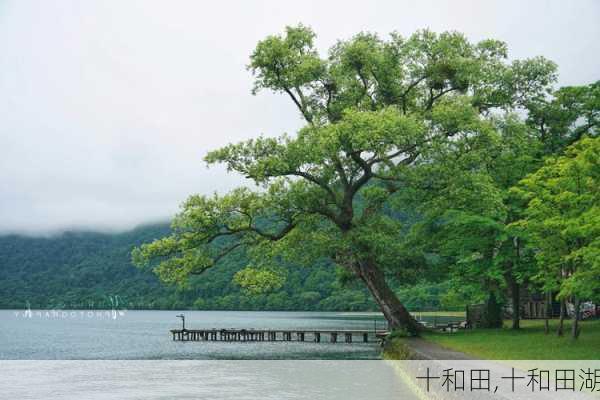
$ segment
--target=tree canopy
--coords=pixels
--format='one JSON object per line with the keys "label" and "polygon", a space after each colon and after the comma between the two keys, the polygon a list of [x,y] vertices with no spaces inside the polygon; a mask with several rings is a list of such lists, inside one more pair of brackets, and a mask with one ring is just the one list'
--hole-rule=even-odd
{"label": "tree canopy", "polygon": [[597,298],[600,291],[600,137],[583,139],[568,147],[564,155],[548,158],[543,167],[525,178],[514,191],[527,200],[527,206],[524,218],[516,223],[525,227],[532,236],[537,250],[536,257],[543,268],[538,271],[538,278],[551,288],[559,290],[559,297]]}
{"label": "tree canopy", "polygon": [[[548,102],[556,76],[556,65],[542,57],[509,61],[505,43],[491,39],[473,43],[460,33],[420,31],[406,38],[394,33],[386,40],[367,32],[335,44],[324,58],[316,51],[314,31],[301,25],[287,28],[284,35],[269,36],[258,44],[250,58],[249,68],[255,77],[254,92],[269,90],[287,95],[306,123],[294,136],[263,136],[209,152],[205,159],[208,164],[224,163],[230,171],[240,173],[256,185],[255,190],[243,186],[224,195],[192,195],[172,222],[173,234],[137,249],[134,254],[137,265],[152,265],[164,281],[184,283],[188,277],[214,267],[238,248],[246,248],[251,254],[250,272],[241,274],[238,279],[254,287],[266,287],[279,263],[288,259],[304,265],[326,258],[366,285],[393,328],[402,327],[415,334],[419,329],[386,281],[386,274],[406,281],[431,263],[419,261],[408,252],[404,238],[406,227],[398,216],[407,195],[419,192],[438,204],[453,202],[452,210],[463,210],[463,221],[500,232],[513,220],[505,196],[508,188],[524,176],[541,154],[519,153],[531,143],[532,125],[549,122],[532,115],[527,126],[519,114],[536,105],[541,115],[551,114],[579,135],[579,120],[563,114],[560,107]],[[570,96],[565,92],[555,100],[563,105]],[[591,107],[585,98],[579,102],[581,111]],[[495,245],[491,241],[486,247],[495,257]]]}

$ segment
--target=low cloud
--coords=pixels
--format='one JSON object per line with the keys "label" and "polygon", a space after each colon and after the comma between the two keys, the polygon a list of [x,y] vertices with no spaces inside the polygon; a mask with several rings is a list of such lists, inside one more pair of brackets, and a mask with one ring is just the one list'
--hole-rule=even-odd
{"label": "low cloud", "polygon": [[211,149],[260,134],[273,135],[294,131],[301,125],[297,112],[285,97],[266,93],[250,95],[252,79],[245,66],[257,40],[281,31],[286,24],[304,23],[313,27],[318,34],[318,46],[324,51],[338,40],[365,29],[385,35],[395,29],[406,36],[420,28],[463,31],[475,41],[489,36],[507,41],[513,58],[543,55],[559,63],[562,84],[582,84],[598,79],[600,47],[599,3],[595,1],[567,2],[392,1],[360,2],[347,1],[287,3],[271,1],[178,2],[176,6],[163,2],[62,2],[6,1],[0,4],[0,212],[0,232],[45,233],[70,228],[121,230],[149,221],[169,219],[189,194],[221,192],[243,183],[242,177],[227,174],[223,168],[206,169],[201,157]]}

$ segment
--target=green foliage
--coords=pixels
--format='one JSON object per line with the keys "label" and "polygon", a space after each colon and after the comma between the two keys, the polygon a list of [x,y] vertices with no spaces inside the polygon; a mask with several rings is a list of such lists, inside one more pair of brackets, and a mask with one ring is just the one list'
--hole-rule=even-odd
{"label": "green foliage", "polygon": [[525,204],[509,189],[528,173],[536,170],[542,164],[543,144],[536,132],[529,127],[514,113],[496,114],[489,122],[493,127],[493,131],[479,138],[479,142],[471,141],[467,152],[463,152],[459,158],[452,158],[442,151],[437,162],[418,165],[413,169],[412,188],[402,194],[401,201],[417,208],[421,213],[422,219],[412,227],[409,237],[410,248],[425,253],[434,268],[447,270],[455,287],[456,294],[470,292],[470,298],[484,298],[483,294],[491,290],[501,295],[507,288],[518,290],[519,285],[530,283],[535,271],[534,248],[528,245],[528,234],[511,224],[523,215]]}
{"label": "green foliage", "polygon": [[584,138],[567,148],[564,155],[547,159],[543,167],[526,177],[514,191],[528,202],[524,218],[514,225],[526,229],[534,240],[539,268],[536,277],[548,290],[560,290],[559,297],[564,298],[575,295],[580,298],[599,298],[600,283],[600,217],[600,138]]}
{"label": "green foliage", "polygon": [[166,303],[171,306],[173,296],[177,296],[174,290],[167,289],[152,275],[138,270],[130,264],[129,255],[132,247],[146,241],[163,236],[169,232],[167,225],[158,225],[139,228],[130,232],[119,234],[105,234],[90,232],[68,232],[57,236],[36,238],[10,235],[0,237],[0,308],[23,308],[30,304],[32,308],[110,308],[112,304],[111,299],[118,301],[119,306],[138,308],[164,308]]}
{"label": "green foliage", "polygon": [[[72,232],[46,238],[25,237],[16,235],[0,236],[0,308],[25,308],[28,304],[33,308],[108,308],[112,306],[111,299],[118,299],[118,307],[133,309],[189,309],[212,310],[269,310],[364,311],[376,309],[363,290],[341,288],[336,282],[336,275],[329,265],[319,264],[306,269],[290,265],[282,267],[282,274],[277,274],[277,280],[286,275],[285,283],[279,287],[270,287],[270,291],[251,295],[235,283],[234,277],[249,261],[242,251],[232,255],[219,268],[207,271],[201,278],[193,278],[187,288],[180,289],[176,286],[162,284],[153,273],[133,267],[130,261],[130,252],[133,247],[147,241],[167,235],[170,229],[167,225],[151,225],[138,228],[130,232],[115,234],[106,234],[90,232]],[[347,302],[349,296],[354,296],[350,306]]]}
{"label": "green foliage", "polygon": [[435,101],[452,92],[470,95],[471,103],[480,110],[498,107],[513,107],[535,99],[541,99],[547,87],[555,78],[555,65],[542,58],[507,62],[507,44],[493,39],[471,44],[462,34],[455,32],[434,33],[426,30],[419,31],[407,38],[393,32],[389,41],[370,33],[360,33],[348,40],[340,41],[330,49],[328,59],[320,58],[314,46],[315,33],[308,28],[300,25],[286,28],[285,36],[270,36],[258,44],[252,55],[249,67],[256,77],[255,90],[268,89],[289,94],[306,120],[317,125],[342,119],[345,111],[354,108],[371,111],[393,105],[398,106],[405,112],[431,109]]}
{"label": "green foliage", "polygon": [[558,153],[567,146],[574,143],[585,135],[591,137],[598,136],[600,123],[600,80],[589,85],[564,87],[555,92],[551,98],[538,99],[529,103],[527,123],[538,132],[546,154]]}
{"label": "green foliage", "polygon": [[[209,152],[205,159],[208,164],[222,163],[262,188],[254,192],[242,187],[222,196],[191,196],[173,222],[171,236],[137,248],[133,256],[137,265],[152,268],[165,281],[185,285],[188,278],[217,266],[239,248],[245,249],[253,266],[237,275],[237,282],[256,289],[277,281],[272,271],[282,262],[308,265],[324,261],[346,271],[341,275],[365,282],[378,301],[394,303],[386,317],[396,324],[407,317],[381,277],[384,273],[405,284],[421,275],[429,254],[411,256],[403,236],[407,230],[398,216],[405,209],[397,207],[412,190],[415,198],[432,179],[450,177],[440,190],[424,190],[434,195],[429,206],[450,211],[437,214],[449,223],[447,230],[465,226],[472,233],[466,254],[458,254],[456,240],[442,255],[472,265],[477,258],[476,247],[487,261],[497,239],[507,241],[503,227],[508,213],[503,191],[484,167],[504,152],[500,130],[525,136],[523,128],[509,112],[535,102],[542,102],[556,77],[554,64],[542,58],[508,62],[506,44],[491,39],[472,44],[461,33],[420,31],[406,38],[394,33],[387,41],[369,33],[361,33],[330,48],[328,57],[321,57],[314,44],[315,33],[303,25],[287,28],[283,36],[270,36],[257,44],[248,64],[255,78],[253,93],[265,89],[286,94],[307,123],[294,136],[260,137]],[[364,303],[358,292],[348,292],[347,306]],[[484,246],[477,240],[485,230]],[[515,162],[507,152],[504,162]]]}
{"label": "green foliage", "polygon": [[401,287],[397,290],[398,297],[409,310],[414,311],[437,311],[441,310],[448,311],[464,311],[467,304],[472,304],[478,302],[479,298],[474,293],[458,292],[450,280],[445,280],[440,283],[433,283],[425,281],[420,282],[413,285],[408,285]]}
{"label": "green foliage", "polygon": [[387,337],[384,345],[383,354],[383,358],[387,360],[408,360],[413,359],[414,355],[409,346],[407,345],[406,340],[407,335],[403,332],[399,331],[393,331],[390,336]]}
{"label": "green foliage", "polygon": [[282,273],[278,273],[267,269],[259,269],[251,267],[247,267],[237,272],[236,272],[233,278],[234,282],[252,294],[257,294],[264,293],[280,289],[283,285],[285,278]]}
{"label": "green foliage", "polygon": [[[158,308],[361,310],[376,309],[375,297],[396,326],[411,325],[392,289],[409,309],[463,308],[464,303],[488,298],[488,325],[497,327],[504,289],[535,283],[547,291],[560,290],[560,297],[598,298],[600,266],[598,174],[600,83],[553,90],[557,67],[543,58],[509,61],[506,44],[492,39],[473,43],[460,33],[419,31],[407,38],[393,32],[387,40],[366,32],[336,43],[324,57],[315,49],[315,32],[301,24],[257,43],[248,67],[255,79],[253,93],[268,90],[287,95],[306,123],[295,135],[259,137],[209,152],[204,159],[210,165],[219,163],[249,179],[256,189],[242,187],[221,195],[191,195],[169,227],[146,228],[124,235],[69,234],[53,239],[2,238],[0,301],[9,306],[28,300],[43,306],[74,300],[88,300],[112,291]],[[131,250],[131,259],[141,270],[133,270],[124,256]],[[150,271],[171,286],[161,287]],[[41,290],[38,281],[48,282]]]}

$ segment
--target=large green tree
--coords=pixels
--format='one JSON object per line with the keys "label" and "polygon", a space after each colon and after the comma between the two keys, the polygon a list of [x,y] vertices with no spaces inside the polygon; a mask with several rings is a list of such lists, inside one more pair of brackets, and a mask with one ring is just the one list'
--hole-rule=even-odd
{"label": "large green tree", "polygon": [[[257,190],[241,188],[221,196],[190,196],[173,222],[173,232],[170,236],[142,246],[134,252],[135,261],[142,266],[157,260],[156,271],[165,281],[182,282],[189,276],[217,266],[222,259],[243,246],[253,258],[252,268],[276,272],[276,263],[286,258],[305,264],[324,257],[364,283],[375,299],[392,328],[403,328],[416,335],[419,327],[386,281],[386,273],[393,272],[398,279],[413,274],[416,266],[395,257],[400,252],[402,227],[393,208],[395,195],[408,188],[413,165],[430,163],[437,159],[460,157],[474,146],[483,146],[496,135],[496,126],[491,120],[495,112],[523,107],[530,102],[542,100],[554,78],[555,65],[542,58],[508,62],[505,43],[493,40],[471,43],[462,34],[451,32],[438,34],[423,30],[407,38],[393,33],[388,41],[364,32],[333,46],[325,59],[319,56],[314,44],[315,35],[308,27],[288,27],[283,36],[270,36],[258,43],[248,66],[255,77],[255,92],[265,89],[287,95],[306,123],[294,136],[261,137],[210,152],[206,157],[208,164],[223,163],[231,170],[242,174],[258,186]],[[266,274],[256,274],[260,282],[250,282],[253,274],[244,274],[242,281],[251,286],[264,285]]]}
{"label": "large green tree", "polygon": [[[534,130],[528,127],[517,115],[511,113],[493,118],[495,133],[485,145],[472,146],[468,155],[464,154],[458,159],[446,159],[415,166],[411,191],[406,193],[422,216],[421,220],[412,227],[409,239],[413,251],[437,255],[434,259],[438,266],[447,268],[458,290],[474,287],[487,296],[493,304],[507,291],[510,295],[513,312],[513,328],[518,328],[520,319],[520,297],[521,287],[533,273],[534,265],[531,249],[526,246],[520,231],[509,225],[520,217],[523,207],[522,202],[509,193],[509,189],[528,173],[534,171],[541,163],[541,145]],[[503,324],[501,318],[495,318],[491,327]],[[500,311],[496,309],[495,314],[500,316]]]}
{"label": "large green tree", "polygon": [[538,264],[537,278],[548,291],[559,290],[558,297],[563,299],[570,298],[575,308],[572,336],[577,339],[579,332],[579,307],[582,299],[598,299],[600,290],[600,138],[583,138],[567,148],[564,155],[547,158],[544,166],[521,182],[521,186],[512,190],[527,200],[527,208],[523,220],[516,224],[525,227],[534,239]]}
{"label": "large green tree", "polygon": [[[413,226],[410,237],[410,248],[429,255],[438,268],[446,266],[458,290],[468,288],[503,296],[505,291],[509,293],[512,310],[512,328],[520,328],[520,287],[526,283],[531,291],[539,289],[537,279],[531,279],[536,273],[536,265],[533,254],[536,250],[529,241],[530,233],[514,222],[524,217],[526,203],[510,190],[519,181],[542,166],[544,157],[561,154],[565,147],[586,135],[597,136],[600,117],[600,87],[598,82],[590,85],[563,87],[546,96],[533,98],[525,104],[526,113],[496,113],[495,121],[497,136],[484,147],[473,147],[468,157],[463,156],[458,159],[439,159],[414,168],[414,178],[411,184],[412,193],[406,193],[422,216],[422,220]],[[544,285],[549,295],[554,290]]]}

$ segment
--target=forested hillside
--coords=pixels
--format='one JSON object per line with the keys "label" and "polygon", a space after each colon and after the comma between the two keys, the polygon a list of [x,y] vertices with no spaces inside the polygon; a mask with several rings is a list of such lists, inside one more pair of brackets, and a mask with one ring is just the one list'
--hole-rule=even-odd
{"label": "forested hillside", "polygon": [[[180,308],[245,310],[376,310],[374,303],[363,289],[349,287],[343,290],[337,280],[335,271],[331,266],[319,265],[308,268],[289,268],[286,272],[286,279],[281,289],[267,294],[247,294],[233,282],[233,274],[246,265],[245,255],[239,253],[218,269],[210,270],[194,279],[189,289],[182,290],[160,283],[154,274],[134,267],[130,261],[130,253],[133,246],[164,236],[170,230],[167,224],[144,226],[128,232],[116,234],[89,232],[69,232],[48,238],[11,235],[0,237],[0,308],[25,308],[29,303],[32,308],[105,308],[111,306],[111,297],[119,296],[119,307],[165,309]],[[402,292],[409,305],[416,309],[434,309],[439,307],[438,286],[418,286]]]}

